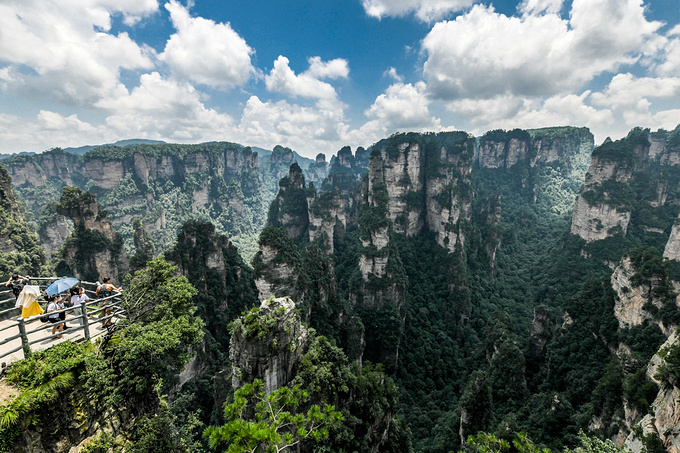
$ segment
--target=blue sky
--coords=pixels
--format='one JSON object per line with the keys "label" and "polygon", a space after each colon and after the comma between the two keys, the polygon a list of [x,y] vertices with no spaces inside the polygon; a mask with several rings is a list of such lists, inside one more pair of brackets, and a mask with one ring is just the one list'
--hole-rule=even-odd
{"label": "blue sky", "polygon": [[0,154],[112,142],[120,139],[145,138],[184,143],[223,140],[268,148],[280,143],[310,157],[322,151],[330,156],[343,146],[367,146],[398,131],[465,130],[477,135],[492,129],[526,128],[565,125],[589,126],[600,143],[607,135],[617,139],[634,126],[671,129],[680,123],[680,2],[676,0],[535,0],[484,2],[469,0],[224,0],[1,0],[0,5]]}

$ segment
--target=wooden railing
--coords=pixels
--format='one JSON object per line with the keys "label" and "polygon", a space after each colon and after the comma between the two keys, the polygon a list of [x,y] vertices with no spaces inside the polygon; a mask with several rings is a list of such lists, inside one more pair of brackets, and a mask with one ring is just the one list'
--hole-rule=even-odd
{"label": "wooden railing", "polygon": [[[0,311],[0,360],[4,359],[22,350],[24,358],[29,353],[32,345],[55,339],[61,335],[67,335],[73,333],[79,333],[69,339],[83,339],[88,341],[108,331],[104,329],[90,328],[98,323],[115,323],[117,319],[126,318],[126,312],[122,304],[122,293],[116,292],[112,295],[98,300],[95,294],[97,284],[89,282],[82,281],[80,285],[91,299],[78,306],[50,312],[49,315],[64,313],[70,315],[62,323],[70,322],[75,325],[49,336],[36,334],[52,328],[59,323],[53,324],[49,322],[44,323],[40,320],[45,314],[25,318],[21,318],[21,309],[14,307],[16,300],[10,290],[3,285],[0,289],[0,307],[11,302],[11,307]],[[31,285],[41,281],[38,285],[42,292],[47,285],[58,278],[50,277],[31,277]],[[17,343],[16,339],[21,341],[18,346],[6,348],[12,342]],[[106,310],[111,310],[111,314],[99,317]],[[45,301],[39,300],[41,304]]]}

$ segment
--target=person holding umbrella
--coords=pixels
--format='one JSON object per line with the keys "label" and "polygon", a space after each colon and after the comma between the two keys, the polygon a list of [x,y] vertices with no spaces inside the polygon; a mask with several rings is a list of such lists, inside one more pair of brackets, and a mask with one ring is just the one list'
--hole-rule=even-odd
{"label": "person holding umbrella", "polygon": [[[64,328],[64,323],[62,322],[65,318],[65,312],[60,313],[54,313],[48,316],[48,320],[54,325],[52,329],[52,336],[57,332],[55,331],[63,332]],[[47,297],[51,298],[46,311],[48,313],[49,313],[64,309],[65,308],[64,301],[66,298],[66,296],[62,297],[58,295],[52,295]],[[56,337],[58,339],[63,337],[63,334]]]}

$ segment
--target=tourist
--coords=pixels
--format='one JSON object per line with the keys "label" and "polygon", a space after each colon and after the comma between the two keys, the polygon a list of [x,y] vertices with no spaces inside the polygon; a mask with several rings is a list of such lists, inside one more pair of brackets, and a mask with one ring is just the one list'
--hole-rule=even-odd
{"label": "tourist", "polygon": [[25,285],[30,283],[29,277],[25,277],[18,274],[13,274],[10,279],[6,282],[5,286],[11,288],[16,300],[19,296],[22,291]]}
{"label": "tourist", "polygon": [[[98,298],[103,299],[109,297],[113,295],[113,291],[122,291],[122,288],[117,288],[110,282],[110,278],[105,277],[102,284],[98,286],[96,290],[96,294]],[[110,299],[104,302],[100,303],[100,308],[102,308],[99,318],[104,318],[112,314],[111,306],[112,302]],[[110,317],[107,319],[102,319],[102,329],[113,324]]]}
{"label": "tourist", "polygon": [[72,289],[71,304],[72,307],[76,308],[75,314],[78,318],[78,320],[81,326],[85,325],[86,319],[82,318],[81,304],[85,302],[90,300],[85,291],[83,287],[76,287]]}
{"label": "tourist", "polygon": [[[48,316],[48,320],[54,325],[52,329],[52,336],[58,331],[63,332],[65,324],[62,320],[65,320],[65,312],[60,313],[54,313]],[[50,298],[46,312],[47,313],[51,313],[65,308],[64,301],[66,298],[66,296],[62,297],[58,295],[50,296]],[[57,338],[62,338],[63,334],[56,337]]]}

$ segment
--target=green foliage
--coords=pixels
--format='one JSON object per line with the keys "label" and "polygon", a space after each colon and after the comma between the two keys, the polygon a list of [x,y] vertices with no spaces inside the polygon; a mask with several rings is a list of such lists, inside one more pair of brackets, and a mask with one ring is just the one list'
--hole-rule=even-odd
{"label": "green foliage", "polygon": [[620,453],[628,450],[618,448],[610,439],[602,440],[596,437],[586,435],[583,430],[579,430],[578,437],[579,445],[573,450],[568,448],[564,449],[565,453]]}
{"label": "green foliage", "polygon": [[115,440],[109,433],[105,433],[98,434],[84,445],[80,451],[80,453],[107,453],[116,445]]}
{"label": "green foliage", "polygon": [[[296,386],[290,387],[282,387],[268,395],[263,390],[263,383],[257,379],[251,384],[247,384],[236,391],[233,403],[226,405],[224,413],[226,423],[219,427],[209,427],[203,435],[209,439],[211,448],[232,453],[243,452],[277,452],[284,451],[307,439],[321,441],[328,438],[329,429],[337,425],[343,420],[343,416],[330,405],[319,406],[315,404],[298,411],[309,399],[308,393]],[[247,412],[254,407],[255,412],[253,418],[248,417]]]}
{"label": "green foliage", "polygon": [[88,361],[84,376],[89,395],[109,406],[117,406],[125,401],[153,398],[155,385],[160,381],[170,382],[170,378],[181,370],[189,358],[188,349],[201,341],[203,322],[195,315],[196,307],[190,302],[196,291],[185,278],[174,276],[175,268],[161,259],[150,261],[147,268],[139,271],[131,278],[124,293],[124,304],[129,317],[118,322],[114,335],[102,345],[103,360]]}

